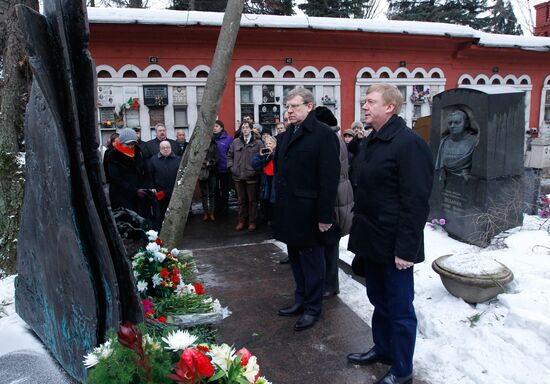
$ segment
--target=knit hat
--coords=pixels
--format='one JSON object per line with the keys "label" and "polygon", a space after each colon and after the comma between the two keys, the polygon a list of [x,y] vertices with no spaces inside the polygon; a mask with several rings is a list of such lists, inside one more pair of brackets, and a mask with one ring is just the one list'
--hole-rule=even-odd
{"label": "knit hat", "polygon": [[127,144],[132,142],[137,143],[137,135],[135,131],[133,129],[129,128],[125,128],[120,131],[120,134],[119,139],[121,144]]}
{"label": "knit hat", "polygon": [[338,125],[337,119],[335,117],[331,110],[326,107],[322,106],[319,106],[315,108],[315,116],[319,121],[324,123],[331,127]]}
{"label": "knit hat", "polygon": [[345,130],[343,135],[345,136],[346,135],[350,135],[348,136],[354,137],[356,136],[355,132],[351,129],[347,129]]}

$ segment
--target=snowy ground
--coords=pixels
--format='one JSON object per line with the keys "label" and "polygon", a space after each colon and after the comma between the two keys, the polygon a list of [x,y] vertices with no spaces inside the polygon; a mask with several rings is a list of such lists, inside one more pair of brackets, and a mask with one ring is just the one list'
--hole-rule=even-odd
{"label": "snowy ground", "polygon": [[[443,230],[425,229],[426,262],[415,267],[416,298],[415,303],[419,324],[415,362],[415,376],[431,384],[445,383],[476,384],[488,383],[514,384],[546,382],[550,376],[550,236],[546,230],[541,228],[543,221],[536,217],[526,215],[523,227],[514,229],[504,241],[505,248],[482,249],[450,239]],[[431,268],[432,261],[443,254],[479,253],[479,257],[493,258],[506,265],[513,271],[515,278],[508,291],[489,302],[474,306],[450,295],[442,285],[438,275]],[[22,349],[43,350],[42,346],[29,332],[25,324],[14,312],[13,297],[13,276],[0,281],[0,356]],[[367,302],[364,287],[340,270],[340,298],[369,324],[372,308]],[[346,250],[347,238],[342,238],[340,256],[344,261],[351,263],[353,255]]]}

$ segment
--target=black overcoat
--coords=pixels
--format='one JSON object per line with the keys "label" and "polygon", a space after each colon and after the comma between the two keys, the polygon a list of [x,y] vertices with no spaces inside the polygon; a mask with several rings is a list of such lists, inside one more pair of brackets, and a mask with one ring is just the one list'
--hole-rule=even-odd
{"label": "black overcoat", "polygon": [[152,187],[150,176],[144,159],[138,146],[135,146],[135,157],[129,157],[115,149],[109,152],[107,165],[109,176],[109,193],[112,209],[123,207],[142,214],[143,202],[137,197],[137,189],[148,189]]}
{"label": "black overcoat", "polygon": [[290,127],[286,132],[277,136],[277,149],[275,157],[275,183],[276,199],[274,213],[274,235],[276,239],[293,246],[320,246],[320,232],[318,228],[318,223],[332,223],[334,219],[334,209],[340,172],[340,164],[338,152],[338,139],[327,125],[318,121],[312,111],[303,122],[299,131],[294,134],[294,127]]}
{"label": "black overcoat", "polygon": [[162,191],[165,193],[165,197],[169,202],[173,191],[178,169],[182,158],[171,153],[168,157],[163,156],[159,154],[153,156],[148,160],[149,164],[149,170],[153,187],[158,191]]}
{"label": "black overcoat", "polygon": [[431,192],[433,179],[433,164],[431,151],[426,142],[407,126],[403,119],[395,115],[377,132],[372,132],[367,139],[365,150],[358,153],[361,157],[357,162],[359,179],[355,195],[354,217],[348,245],[350,251],[373,262],[387,264],[394,263],[395,256],[416,263],[424,261],[423,231],[429,212],[429,197]]}

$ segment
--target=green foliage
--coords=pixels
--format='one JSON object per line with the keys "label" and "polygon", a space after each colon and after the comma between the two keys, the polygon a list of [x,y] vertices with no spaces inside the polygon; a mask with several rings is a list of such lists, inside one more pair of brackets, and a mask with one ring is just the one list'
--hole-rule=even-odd
{"label": "green foliage", "polygon": [[[205,302],[205,297],[201,295],[189,294],[184,295],[175,295],[163,298],[154,298],[154,307],[156,312],[165,316],[176,315],[200,313],[206,313],[212,311],[212,301]],[[168,319],[169,323],[170,319]]]}
{"label": "green foliage", "polygon": [[[294,15],[294,0],[245,0],[243,13],[255,14],[278,15]],[[169,9],[180,10],[190,10],[214,12],[224,12],[227,5],[227,0],[172,0]]]}
{"label": "green foliage", "polygon": [[377,0],[326,0],[322,1],[314,0],[309,0],[306,2],[297,6],[307,15],[314,17],[355,18],[368,18],[373,16],[373,11],[377,6]]}
{"label": "green foliage", "polygon": [[[487,0],[390,0],[387,15],[390,20],[403,20],[437,22],[441,22],[469,26],[475,29],[488,32],[510,34],[521,34],[521,30],[518,24],[509,1],[507,0],[497,0],[492,7],[487,5]],[[487,11],[491,11],[491,15],[487,16]]]}

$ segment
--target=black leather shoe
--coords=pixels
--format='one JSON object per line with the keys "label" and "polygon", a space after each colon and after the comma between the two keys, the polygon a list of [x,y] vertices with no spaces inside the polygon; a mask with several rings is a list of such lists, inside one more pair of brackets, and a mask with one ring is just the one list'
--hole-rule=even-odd
{"label": "black leather shoe", "polygon": [[292,316],[297,315],[303,313],[303,306],[300,304],[296,303],[288,307],[283,308],[278,311],[278,315],[281,316]]}
{"label": "black leather shoe", "polygon": [[287,257],[279,261],[279,264],[286,264],[290,263],[290,261],[289,257]]}
{"label": "black leather shoe", "polygon": [[304,314],[296,323],[294,327],[295,331],[301,331],[311,327],[315,324],[318,319],[318,317],[313,315]]}
{"label": "black leather shoe", "polygon": [[390,372],[389,371],[386,375],[379,380],[374,383],[377,384],[412,384],[413,382],[413,375],[411,374],[407,376],[403,377],[399,377]]}
{"label": "black leather shoe", "polygon": [[347,355],[348,361],[354,364],[361,365],[370,365],[379,362],[384,364],[391,365],[392,364],[391,359],[385,356],[378,354],[372,347],[368,352],[360,353],[352,353]]}

